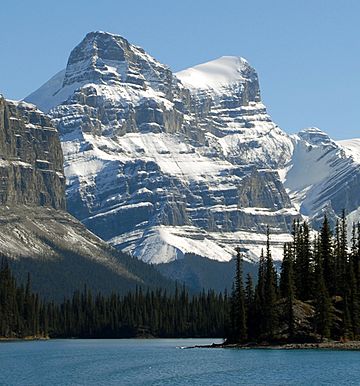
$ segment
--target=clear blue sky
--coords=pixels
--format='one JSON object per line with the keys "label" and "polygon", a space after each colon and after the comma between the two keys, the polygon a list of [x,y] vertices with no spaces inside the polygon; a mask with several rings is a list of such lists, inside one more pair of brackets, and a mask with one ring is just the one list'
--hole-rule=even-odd
{"label": "clear blue sky", "polygon": [[82,39],[88,31],[103,30],[122,35],[131,42],[141,46],[160,61],[167,64],[175,71],[225,55],[239,55],[244,57],[258,70],[263,100],[274,120],[286,131],[293,132],[308,126],[317,126],[326,131],[335,139],[360,137],[359,115],[360,111],[360,1],[356,0],[181,0],[177,1],[165,0],[71,0],[19,0],[1,2],[0,41],[0,92],[9,98],[20,99],[32,92],[58,71],[65,67],[69,53]]}

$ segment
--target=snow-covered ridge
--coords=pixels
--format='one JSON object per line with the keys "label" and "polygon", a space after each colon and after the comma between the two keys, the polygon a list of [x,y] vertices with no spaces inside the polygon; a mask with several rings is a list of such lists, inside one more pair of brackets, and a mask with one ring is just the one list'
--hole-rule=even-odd
{"label": "snow-covered ridge", "polygon": [[[302,215],[307,216],[314,226],[318,226],[322,220],[323,212],[327,213],[330,219],[335,222],[336,216],[341,214],[343,208],[349,214],[357,210],[360,205],[359,193],[360,171],[360,140],[334,141],[324,132],[316,128],[308,128],[293,136],[294,150],[291,160],[282,172],[284,184],[293,202],[299,209]],[[355,216],[350,216],[348,221],[353,221]]]}
{"label": "snow-covered ridge", "polygon": [[37,90],[35,91],[26,98],[26,100],[33,100],[40,109],[45,112],[48,112],[51,108],[67,99],[74,90],[62,90],[62,88],[65,72],[65,68],[55,75],[48,81]]}
{"label": "snow-covered ridge", "polygon": [[244,83],[250,76],[254,76],[255,72],[254,70],[244,58],[233,56],[223,56],[217,59],[201,64],[195,66],[179,72],[175,74],[187,88],[194,89],[212,89],[218,92],[223,87],[238,83]]}
{"label": "snow-covered ridge", "polygon": [[356,162],[360,164],[360,138],[355,138],[357,139],[353,139],[337,141],[337,144],[341,146],[344,150],[347,156],[350,157]]}

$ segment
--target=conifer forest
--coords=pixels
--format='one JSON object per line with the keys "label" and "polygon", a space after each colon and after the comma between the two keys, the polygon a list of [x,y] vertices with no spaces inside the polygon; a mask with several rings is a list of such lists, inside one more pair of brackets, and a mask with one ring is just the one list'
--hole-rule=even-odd
{"label": "conifer forest", "polygon": [[59,302],[44,300],[32,292],[30,274],[26,283],[17,283],[11,271],[11,264],[4,258],[2,262],[0,272],[0,338],[40,338],[75,337],[82,338],[181,337],[225,337],[225,344],[236,344],[270,342],[314,342],[326,339],[341,340],[357,340],[360,334],[360,224],[354,225],[351,234],[347,232],[348,227],[344,214],[332,230],[326,216],[319,232],[311,232],[307,223],[293,222],[293,241],[284,245],[284,253],[281,268],[277,270],[271,255],[271,237],[269,228],[266,246],[260,256],[257,277],[243,276],[242,267],[242,252],[240,246],[236,250],[236,271],[231,295],[211,291],[192,294],[183,286],[177,284],[173,290],[149,290],[140,287],[124,296],[114,293],[105,296],[100,293],[94,293],[86,287],[74,293],[72,297]]}

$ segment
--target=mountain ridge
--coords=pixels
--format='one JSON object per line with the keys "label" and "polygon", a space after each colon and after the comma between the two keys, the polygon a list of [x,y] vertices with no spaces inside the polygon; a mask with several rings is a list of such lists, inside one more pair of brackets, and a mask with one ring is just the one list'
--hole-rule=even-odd
{"label": "mountain ridge", "polygon": [[[67,199],[69,210],[89,228],[111,244],[148,262],[162,263],[181,258],[189,252],[219,260],[230,260],[240,239],[249,260],[256,259],[265,243],[266,224],[273,227],[274,257],[281,258],[282,243],[290,240],[293,219],[307,218],[316,225],[316,218],[325,208],[333,217],[340,212],[341,199],[334,186],[343,186],[345,181],[338,176],[345,173],[348,180],[348,198],[345,209],[352,212],[359,204],[355,197],[359,170],[340,145],[332,141],[327,143],[317,130],[291,135],[286,134],[271,120],[261,99],[256,71],[243,59],[224,57],[175,74],[142,50],[118,35],[92,32],[88,34],[70,55],[62,86],[55,95],[71,91],[67,98],[48,112],[60,133],[65,159],[65,172],[67,179]],[[47,84],[25,99],[34,102],[46,100]],[[308,166],[310,161],[317,165],[318,176],[310,169],[301,176],[301,163]],[[224,62],[231,63],[228,71],[235,83],[227,82],[224,73]],[[211,83],[206,76],[220,73],[222,78]],[[189,83],[200,70],[205,75],[202,79],[196,78],[194,87]]]}

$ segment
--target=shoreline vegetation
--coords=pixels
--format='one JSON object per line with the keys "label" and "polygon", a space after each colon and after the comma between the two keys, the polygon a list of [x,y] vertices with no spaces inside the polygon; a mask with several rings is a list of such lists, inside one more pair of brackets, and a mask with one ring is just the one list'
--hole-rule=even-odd
{"label": "shoreline vegetation", "polygon": [[[321,349],[360,350],[360,224],[354,225],[351,238],[347,237],[346,217],[344,212],[342,217],[336,224],[333,232],[326,215],[319,233],[311,240],[308,223],[293,222],[293,242],[284,244],[284,255],[280,271],[278,272],[271,257],[270,232],[268,227],[266,249],[261,253],[256,281],[248,274],[244,283],[242,267],[243,260],[241,247],[236,249],[236,271],[231,295],[208,291],[190,295],[185,286],[180,287],[176,285],[173,291],[137,289],[123,296],[116,293],[106,295],[99,293],[93,294],[87,287],[58,303],[42,299],[31,290],[30,275],[25,285],[18,285],[11,271],[8,261],[4,258],[0,268],[0,341],[56,339],[68,339],[175,338],[224,338],[224,343],[201,346],[206,348]],[[347,239],[351,239],[350,247]]]}
{"label": "shoreline vegetation", "polygon": [[269,227],[267,231],[267,240],[265,252],[261,252],[259,264],[257,285],[253,286],[251,277],[247,277],[244,285],[243,280],[241,248],[237,248],[236,269],[232,293],[230,299],[230,318],[222,347],[297,348],[319,348],[360,349],[360,224],[353,224],[351,237],[348,237],[345,211],[332,229],[326,214],[319,233],[311,239],[308,223],[293,222],[293,242],[284,244],[284,253],[280,273],[276,270],[271,255]]}
{"label": "shoreline vegetation", "polygon": [[278,344],[258,343],[236,344],[218,343],[220,344],[214,343],[210,345],[197,345],[186,348],[211,348],[234,349],[257,349],[280,350],[316,350],[320,349],[325,350],[341,350],[360,351],[360,341],[350,341],[346,342],[336,341],[327,341],[329,342],[305,343],[290,343]]}
{"label": "shoreline vegetation", "polygon": [[[328,342],[306,343],[288,343],[278,344],[274,343],[270,344],[265,342],[263,343],[229,344],[225,342],[223,343],[215,343],[204,345],[185,346],[183,349],[239,349],[243,350],[252,349],[279,350],[324,350],[347,351],[360,351],[360,341],[350,341],[346,342],[338,341],[326,341]],[[46,341],[50,341],[60,339],[86,339],[84,338],[71,337],[63,338],[52,338],[48,336],[27,336],[22,338],[10,337],[0,337],[0,343],[17,342]],[[147,339],[151,340],[166,339],[152,336],[136,336],[138,337],[126,338],[107,338],[110,339]],[[173,339],[193,339],[191,338],[183,338],[179,337]]]}
{"label": "shoreline vegetation", "polygon": [[224,327],[228,313],[229,300],[226,294],[217,293],[211,290],[191,295],[184,286],[174,285],[172,291],[161,289],[152,290],[139,287],[134,291],[124,295],[116,293],[107,294],[93,293],[90,289],[85,287],[82,291],[76,291],[73,296],[58,303],[42,299],[31,290],[31,280],[29,275],[25,285],[18,285],[7,260],[3,259],[0,269],[0,336],[5,340],[24,339],[28,340],[46,337],[58,339],[74,338],[82,339],[151,338],[188,338],[192,337],[201,338],[212,338],[223,337],[225,333]]}
{"label": "shoreline vegetation", "polygon": [[10,342],[15,341],[13,342],[24,341],[46,341],[52,339],[48,336],[45,336],[41,335],[39,336],[32,336],[18,337],[20,338],[14,337],[8,337],[0,336],[0,343],[3,342]]}

